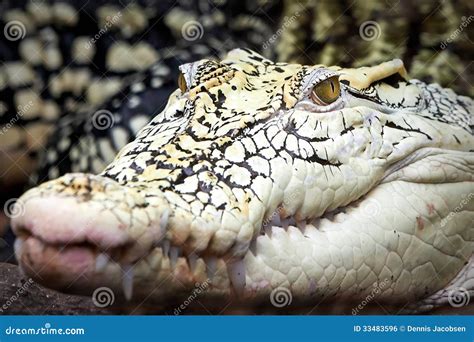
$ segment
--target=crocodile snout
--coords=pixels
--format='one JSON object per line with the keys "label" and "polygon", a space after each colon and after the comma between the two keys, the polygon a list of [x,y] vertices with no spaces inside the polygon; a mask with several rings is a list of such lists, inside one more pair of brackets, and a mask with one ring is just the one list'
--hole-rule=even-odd
{"label": "crocodile snout", "polygon": [[[15,248],[16,256],[24,270],[35,279],[52,287],[57,288],[89,286],[103,282],[104,276],[99,274],[113,261],[127,274],[128,266],[147,256],[152,248],[158,246],[163,240],[166,232],[168,209],[165,202],[149,211],[149,205],[139,190],[128,188],[106,177],[83,174],[68,174],[62,177],[26,192],[17,202],[20,214],[12,219],[12,227],[17,237]],[[120,284],[120,274],[109,279],[111,284]]]}

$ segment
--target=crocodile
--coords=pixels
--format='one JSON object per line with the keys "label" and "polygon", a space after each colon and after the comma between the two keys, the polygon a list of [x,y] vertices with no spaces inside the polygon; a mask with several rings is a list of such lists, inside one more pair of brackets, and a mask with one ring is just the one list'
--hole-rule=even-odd
{"label": "crocodile", "polygon": [[447,302],[449,290],[460,287],[472,292],[474,237],[474,141],[472,121],[473,100],[436,85],[409,78],[401,60],[396,59],[371,66],[357,68],[275,63],[248,49],[234,49],[222,60],[205,59],[179,66],[178,88],[171,94],[164,110],[151,120],[100,174],[70,173],[30,189],[19,198],[12,226],[16,235],[15,254],[24,272],[41,284],[60,291],[91,295],[98,287],[108,287],[119,297],[133,301],[179,304],[200,284],[207,284],[198,299],[202,303],[222,303],[235,297],[247,305],[267,304],[277,289],[286,289],[294,302],[317,304],[320,300],[358,302],[378,288],[377,301],[401,306],[423,302],[431,307]]}

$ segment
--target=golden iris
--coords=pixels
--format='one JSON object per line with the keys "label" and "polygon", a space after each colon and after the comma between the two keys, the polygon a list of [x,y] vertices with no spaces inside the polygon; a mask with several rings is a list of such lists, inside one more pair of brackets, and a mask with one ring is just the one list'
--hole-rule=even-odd
{"label": "golden iris", "polygon": [[340,95],[340,84],[337,76],[333,76],[315,85],[311,93],[311,99],[316,103],[320,105],[328,105],[332,103],[338,99]]}
{"label": "golden iris", "polygon": [[183,94],[187,91],[187,84],[184,76],[183,73],[180,72],[178,78],[178,84],[179,88]]}

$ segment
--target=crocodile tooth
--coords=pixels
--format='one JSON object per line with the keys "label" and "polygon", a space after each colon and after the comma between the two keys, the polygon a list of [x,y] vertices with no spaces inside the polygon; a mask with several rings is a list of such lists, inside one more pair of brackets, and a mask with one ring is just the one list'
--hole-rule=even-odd
{"label": "crocodile tooth", "polygon": [[217,268],[217,258],[215,257],[206,257],[205,260],[207,276],[211,281],[215,275]]}
{"label": "crocodile tooth", "polygon": [[290,220],[288,219],[281,219],[281,227],[282,227],[286,230],[287,230],[290,224]]}
{"label": "crocodile tooth", "polygon": [[252,240],[249,246],[249,250],[255,257],[257,253],[257,243],[255,238],[254,240]]}
{"label": "crocodile tooth", "polygon": [[166,240],[164,241],[163,241],[162,245],[163,253],[163,257],[164,255],[167,259],[169,257],[170,243],[170,241]]}
{"label": "crocodile tooth", "polygon": [[290,226],[296,226],[297,223],[294,217],[290,217],[286,220],[288,220]]}
{"label": "crocodile tooth", "polygon": [[14,251],[17,258],[21,257],[20,256],[23,244],[23,240],[19,238],[16,238],[14,242]]}
{"label": "crocodile tooth", "polygon": [[174,268],[177,262],[177,260],[180,254],[180,248],[178,247],[170,247],[169,255],[171,268]]}
{"label": "crocodile tooth", "polygon": [[309,225],[310,225],[316,229],[319,230],[320,224],[321,219],[320,218],[316,218],[312,220]]}
{"label": "crocodile tooth", "polygon": [[272,227],[270,226],[266,226],[264,227],[265,233],[269,238],[271,238],[272,234]]}
{"label": "crocodile tooth", "polygon": [[195,253],[191,253],[188,257],[190,269],[193,274],[195,270],[198,258],[198,257]]}
{"label": "crocodile tooth", "polygon": [[269,225],[273,226],[276,226],[281,227],[281,222],[280,217],[277,213],[277,215],[273,215],[272,217],[271,224]]}
{"label": "crocodile tooth", "polygon": [[126,299],[126,300],[130,300],[132,298],[133,292],[133,284],[134,272],[133,265],[125,265],[122,270],[122,287],[124,295]]}
{"label": "crocodile tooth", "polygon": [[245,265],[242,259],[238,261],[230,262],[227,263],[227,269],[229,277],[229,278],[235,290],[239,295],[242,294],[246,284],[246,278]]}
{"label": "crocodile tooth", "polygon": [[95,265],[95,270],[98,272],[102,272],[105,268],[109,260],[109,258],[106,253],[101,253],[97,255]]}
{"label": "crocodile tooth", "polygon": [[307,222],[305,220],[301,220],[296,222],[296,225],[301,231],[303,235],[305,233],[306,225],[307,227]]}

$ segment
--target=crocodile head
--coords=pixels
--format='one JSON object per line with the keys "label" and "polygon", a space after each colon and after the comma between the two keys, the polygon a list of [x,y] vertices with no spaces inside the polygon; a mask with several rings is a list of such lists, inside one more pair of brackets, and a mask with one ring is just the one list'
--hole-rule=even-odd
{"label": "crocodile head", "polygon": [[240,297],[247,303],[267,302],[273,290],[285,287],[295,300],[315,303],[327,298],[360,300],[379,285],[378,300],[396,303],[415,302],[448,287],[469,266],[473,251],[474,140],[471,123],[473,104],[471,99],[454,94],[451,90],[413,80],[407,81],[403,63],[397,59],[375,66],[356,69],[274,63],[249,50],[232,50],[223,61],[203,60],[181,66],[180,87],[170,97],[166,109],[155,117],[101,174],[68,174],[30,190],[19,199],[21,213],[12,222],[17,237],[16,255],[25,272],[46,286],[70,292],[89,294],[100,286],[107,286],[127,298],[171,303],[189,295],[198,283],[207,283],[199,301]]}

